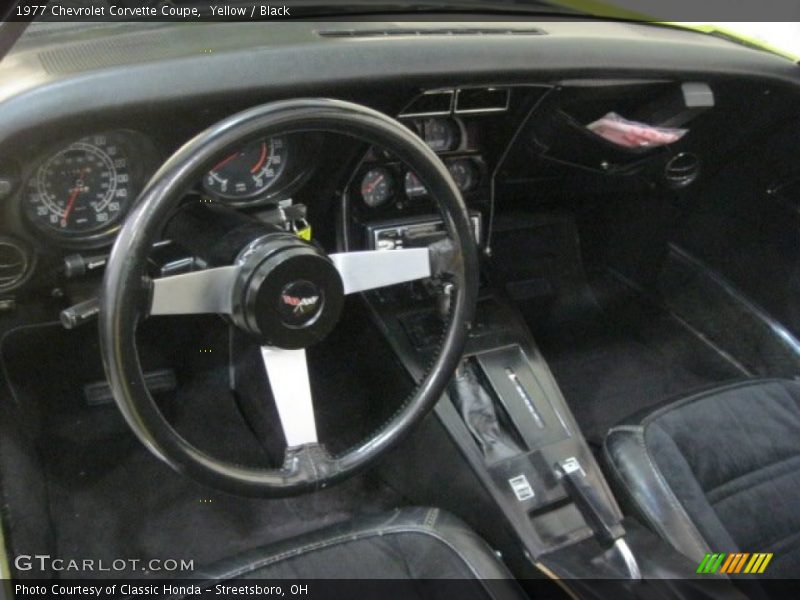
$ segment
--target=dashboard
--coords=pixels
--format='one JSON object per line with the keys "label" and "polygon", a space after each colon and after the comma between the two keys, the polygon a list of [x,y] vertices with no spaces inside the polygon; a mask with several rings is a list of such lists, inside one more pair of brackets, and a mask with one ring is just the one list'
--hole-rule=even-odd
{"label": "dashboard", "polygon": [[[6,263],[8,276],[0,279],[0,292],[35,292],[101,274],[112,243],[150,178],[170,154],[226,110],[221,108],[198,119],[192,116],[184,127],[166,132],[155,127],[137,127],[138,119],[115,121],[112,126],[94,131],[76,128],[55,142],[40,138],[21,154],[0,157],[0,272]],[[393,248],[402,247],[408,228],[397,229],[396,223],[410,223],[416,235],[442,230],[430,197],[418,177],[401,162],[381,148],[367,146],[357,139],[310,131],[261,138],[224,154],[185,194],[185,202],[219,203],[285,227],[311,231],[310,221],[314,223],[315,240],[331,248]],[[491,174],[528,100],[528,87],[513,93],[510,86],[434,89],[408,96],[395,117],[424,140],[443,161],[470,208],[477,240],[480,244],[485,222],[490,212]],[[330,225],[338,219],[342,224],[337,233]],[[455,99],[462,91],[464,100],[460,109]],[[481,106],[477,91],[487,96]]]}
{"label": "dashboard", "polygon": [[[466,201],[479,245],[489,247],[496,214],[530,206],[561,208],[612,191],[669,187],[668,166],[702,165],[703,173],[712,173],[727,148],[747,138],[719,135],[732,123],[747,123],[750,132],[759,129],[761,115],[785,115],[794,97],[778,92],[797,79],[795,67],[779,59],[698,35],[633,24],[545,23],[533,33],[529,23],[482,31],[480,36],[451,35],[419,23],[413,35],[359,36],[357,30],[309,23],[259,24],[204,24],[195,28],[160,26],[106,36],[102,28],[78,41],[24,45],[0,66],[0,300],[61,292],[73,278],[99,274],[116,235],[151,176],[174,151],[205,128],[238,111],[272,100],[317,95],[357,101],[401,120],[440,156]],[[424,241],[437,227],[434,206],[416,175],[384,150],[327,134],[300,132],[258,140],[224,155],[186,193],[187,201],[221,203],[264,219],[286,210],[313,227],[315,240],[330,250],[395,247]],[[686,80],[710,86],[717,106],[692,120],[690,135],[667,151],[644,152],[615,149],[584,128],[586,124],[613,110],[645,119],[651,106],[671,97]],[[209,56],[202,48],[212,38],[218,51]],[[749,81],[730,74],[748,74],[762,79]],[[757,101],[763,110],[755,117],[750,107]],[[396,23],[372,25],[392,31]],[[130,48],[149,48],[142,56]],[[599,52],[585,53],[588,44]]]}

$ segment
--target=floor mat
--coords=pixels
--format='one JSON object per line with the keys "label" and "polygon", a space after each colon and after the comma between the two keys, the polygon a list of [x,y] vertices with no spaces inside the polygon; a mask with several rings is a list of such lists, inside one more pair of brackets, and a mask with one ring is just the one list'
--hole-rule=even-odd
{"label": "floor mat", "polygon": [[[361,476],[315,494],[289,499],[262,500],[234,497],[204,487],[180,475],[151,455],[131,434],[115,405],[88,407],[81,393],[83,384],[102,378],[94,328],[69,332],[54,326],[21,330],[4,339],[2,355],[18,404],[39,418],[38,446],[45,472],[56,557],[86,559],[193,559],[196,568],[251,548],[351,518],[354,514],[384,511],[403,503],[398,495],[372,476]],[[225,348],[227,329],[215,322],[191,323],[177,332],[159,331],[159,346],[149,353],[150,368],[175,367],[180,384],[177,392],[157,399],[182,432],[194,433],[192,442],[202,441],[204,450],[249,464],[263,463],[263,449],[254,439],[228,393],[227,367],[213,356],[216,350]],[[86,576],[148,576],[138,565],[134,571],[82,574]],[[51,553],[45,548],[13,548],[16,553]],[[23,505],[8,510],[25,511]]]}

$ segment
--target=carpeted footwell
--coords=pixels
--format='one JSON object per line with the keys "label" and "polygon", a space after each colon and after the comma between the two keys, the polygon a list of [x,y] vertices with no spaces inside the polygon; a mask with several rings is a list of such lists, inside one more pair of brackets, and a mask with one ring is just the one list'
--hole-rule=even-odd
{"label": "carpeted footwell", "polygon": [[518,215],[498,220],[494,245],[493,274],[506,289],[522,313],[587,439],[592,443],[600,443],[610,427],[626,417],[675,395],[708,385],[748,375],[737,362],[636,289],[600,267],[589,276],[585,271],[579,236],[572,215],[546,214],[542,215]]}
{"label": "carpeted footwell", "polygon": [[[150,454],[128,429],[115,405],[87,406],[82,391],[84,384],[103,379],[94,328],[68,332],[55,325],[18,330],[5,337],[2,346],[4,373],[10,386],[2,386],[4,428],[24,429],[40,462],[40,474],[34,465],[23,465],[11,455],[25,455],[24,449],[3,445],[4,518],[10,525],[10,542],[15,553],[46,554],[68,559],[191,559],[196,568],[251,548],[341,521],[360,513],[382,511],[402,504],[402,498],[374,478],[364,475],[315,494],[288,499],[252,499],[235,497],[206,488],[177,473]],[[157,398],[169,419],[189,440],[210,453],[251,465],[266,465],[267,458],[238,410],[228,390],[227,329],[220,321],[195,321],[166,329],[161,324],[142,352],[150,369],[167,367],[175,369],[179,390]],[[374,400],[369,381],[360,387],[342,379],[340,366],[322,364],[315,388],[331,387],[333,398],[315,398],[321,415],[338,413],[379,418],[389,407],[356,407]],[[147,576],[147,571],[115,573],[65,573],[61,576]],[[49,515],[50,524],[27,519],[42,502],[41,513]],[[33,485],[42,476],[46,499],[39,497]],[[332,433],[323,423],[321,433]],[[365,346],[375,353],[374,343]]]}
{"label": "carpeted footwell", "polygon": [[745,376],[736,366],[695,335],[679,321],[657,307],[646,304],[632,296],[617,305],[598,307],[579,318],[552,326],[540,323],[531,323],[536,338],[587,439],[594,443],[600,443],[610,427],[636,412],[697,388]]}

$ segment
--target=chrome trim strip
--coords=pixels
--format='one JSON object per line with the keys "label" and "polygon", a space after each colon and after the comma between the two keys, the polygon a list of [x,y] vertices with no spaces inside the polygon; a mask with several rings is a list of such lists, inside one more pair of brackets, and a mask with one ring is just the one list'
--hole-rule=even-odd
{"label": "chrome trim strip", "polygon": [[614,547],[617,551],[625,564],[631,579],[636,580],[641,580],[642,578],[641,572],[637,561],[627,542],[624,538],[618,538],[614,543]]}
{"label": "chrome trim strip", "polygon": [[12,597],[10,588],[11,574],[10,565],[6,548],[2,522],[0,520],[0,597],[5,597],[5,594],[8,594],[8,598]]}

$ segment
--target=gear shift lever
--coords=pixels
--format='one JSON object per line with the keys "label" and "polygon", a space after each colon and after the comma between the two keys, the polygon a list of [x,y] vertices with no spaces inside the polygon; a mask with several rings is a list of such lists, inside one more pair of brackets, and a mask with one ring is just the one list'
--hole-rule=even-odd
{"label": "gear shift lever", "polygon": [[481,449],[488,462],[492,462],[521,454],[521,450],[510,435],[500,424],[493,399],[481,384],[471,362],[465,361],[458,369],[449,389],[450,396],[454,404],[459,411],[465,423]]}

